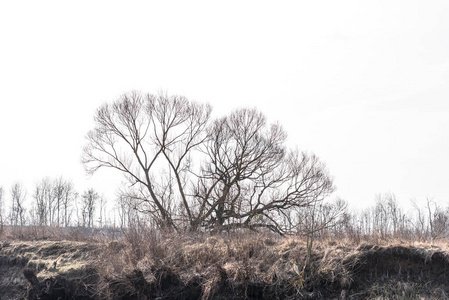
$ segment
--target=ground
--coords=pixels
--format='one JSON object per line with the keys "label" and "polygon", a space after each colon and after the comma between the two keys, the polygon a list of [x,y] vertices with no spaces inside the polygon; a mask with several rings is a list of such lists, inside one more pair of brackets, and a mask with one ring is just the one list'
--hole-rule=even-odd
{"label": "ground", "polygon": [[424,244],[394,242],[386,243],[367,243],[355,244],[349,241],[316,241],[309,264],[306,265],[306,247],[300,238],[283,238],[270,235],[227,235],[221,236],[187,235],[180,236],[171,234],[153,236],[141,241],[130,240],[110,241],[26,241],[8,240],[0,243],[0,299],[195,299],[445,299],[449,293],[449,288],[445,284],[449,278],[449,256],[446,245],[433,246]]}

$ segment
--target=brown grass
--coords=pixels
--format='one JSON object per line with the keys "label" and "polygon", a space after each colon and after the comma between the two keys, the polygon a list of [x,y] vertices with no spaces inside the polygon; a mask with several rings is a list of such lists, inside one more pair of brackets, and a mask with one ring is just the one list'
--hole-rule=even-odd
{"label": "brown grass", "polygon": [[[112,274],[103,282],[106,289],[109,281],[119,281],[136,270],[140,270],[150,287],[158,282],[157,269],[171,274],[174,285],[167,287],[175,290],[184,284],[193,282],[201,286],[201,299],[214,299],[234,297],[236,299],[269,299],[273,297],[281,299],[295,298],[314,299],[330,298],[367,299],[383,299],[388,296],[420,299],[431,299],[448,293],[443,281],[446,277],[446,268],[449,272],[447,244],[433,245],[403,243],[390,241],[380,244],[366,244],[355,245],[348,240],[328,241],[316,242],[312,252],[311,263],[305,267],[307,254],[305,241],[298,237],[281,238],[267,233],[263,234],[240,233],[240,234],[210,236],[197,234],[187,235],[161,235],[145,243],[145,247],[139,247],[140,258],[137,258],[130,242],[115,242],[109,245],[99,262],[100,273]],[[129,284],[127,292],[131,294],[132,288]]]}
{"label": "brown grass", "polygon": [[70,280],[76,277],[78,283],[85,286],[84,297],[88,294],[91,299],[151,299],[252,299],[445,299],[449,293],[446,283],[449,278],[449,259],[448,244],[443,242],[436,245],[389,240],[378,243],[355,243],[349,239],[315,241],[309,265],[306,258],[307,253],[305,240],[300,237],[281,237],[268,233],[240,233],[216,235],[163,233],[149,230],[143,233],[129,233],[119,240],[109,241],[105,240],[84,242],[68,241],[11,241],[2,243],[0,253],[3,265],[15,264],[32,269],[40,280],[52,277]]}

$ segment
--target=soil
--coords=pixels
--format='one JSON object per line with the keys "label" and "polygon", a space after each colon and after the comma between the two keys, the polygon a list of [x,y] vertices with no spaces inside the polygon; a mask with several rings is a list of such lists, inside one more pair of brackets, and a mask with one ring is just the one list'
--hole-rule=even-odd
{"label": "soil", "polygon": [[[355,247],[329,246],[316,248],[309,267],[303,273],[286,268],[283,274],[274,272],[269,277],[267,269],[259,268],[261,273],[256,272],[249,276],[238,274],[222,264],[217,263],[204,267],[200,271],[161,264],[155,264],[149,268],[123,270],[121,275],[106,273],[101,267],[101,257],[107,247],[118,246],[89,242],[55,241],[15,242],[0,242],[0,299],[86,299],[156,299],[160,300],[177,299],[339,299],[445,299],[449,293],[449,288],[446,284],[449,278],[449,255],[443,248],[424,246],[419,247],[399,245],[384,246],[366,245]],[[304,253],[293,244],[290,248],[279,251],[278,256],[270,255],[259,258],[270,262],[270,265],[289,264]]]}

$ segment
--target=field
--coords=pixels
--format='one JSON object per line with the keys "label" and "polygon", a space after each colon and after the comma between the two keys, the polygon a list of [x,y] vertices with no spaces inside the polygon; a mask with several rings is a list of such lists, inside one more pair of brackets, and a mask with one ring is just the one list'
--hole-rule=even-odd
{"label": "field", "polygon": [[315,242],[309,253],[306,241],[298,237],[283,237],[267,233],[238,233],[214,235],[161,233],[150,230],[139,233],[127,233],[117,240],[84,236],[73,236],[62,239],[31,241],[5,236],[0,244],[0,289],[1,299],[215,299],[445,299],[449,293],[449,288],[446,284],[449,277],[449,258],[448,245],[443,243],[436,245],[406,242],[400,240],[355,242],[348,239],[323,239]]}

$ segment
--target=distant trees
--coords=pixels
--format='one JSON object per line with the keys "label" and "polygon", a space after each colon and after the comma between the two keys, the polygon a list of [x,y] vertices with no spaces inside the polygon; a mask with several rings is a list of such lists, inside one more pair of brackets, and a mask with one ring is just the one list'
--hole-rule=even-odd
{"label": "distant trees", "polygon": [[[134,92],[123,96],[112,104],[106,103],[98,109],[95,115],[95,128],[88,133],[82,159],[87,171],[93,173],[100,168],[109,167],[120,171],[128,178],[130,188],[126,194],[136,202],[136,208],[152,216],[162,227],[196,229],[201,227],[222,230],[228,228],[256,228],[265,227],[278,232],[283,232],[288,228],[282,222],[292,209],[309,206],[322,200],[335,189],[324,164],[315,155],[285,148],[286,133],[279,124],[268,124],[264,115],[253,109],[242,109],[234,111],[228,116],[210,121],[211,107],[192,102],[183,97],[162,95],[144,95]],[[289,219],[292,223],[298,220]]]}
{"label": "distant trees", "polygon": [[[80,198],[73,185],[72,181],[60,177],[56,179],[44,178],[35,184],[31,197],[27,197],[27,192],[24,186],[20,183],[15,183],[10,187],[8,195],[6,194],[4,188],[0,186],[0,235],[4,233],[6,227],[8,233],[21,237],[29,236],[33,235],[39,238],[44,238],[52,235],[58,232],[66,234],[72,231],[62,228],[72,226],[89,228],[115,226],[111,221],[111,217],[115,220],[115,216],[108,216],[111,211],[107,206],[105,198],[92,188],[86,190]],[[61,231],[57,230],[60,227]]]}
{"label": "distant trees", "polygon": [[136,205],[139,201],[129,196],[124,193],[121,193],[116,200],[116,210],[118,214],[118,220],[119,224],[118,224],[121,229],[124,229],[133,225],[139,222],[139,216],[140,212],[138,210]]}
{"label": "distant trees", "polygon": [[35,201],[35,215],[37,219],[37,224],[40,226],[68,226],[70,221],[71,213],[71,206],[77,195],[76,191],[74,190],[73,183],[60,177],[60,178],[52,180],[48,178],[43,178],[40,182],[36,183],[32,196]]}
{"label": "distant trees", "polygon": [[[411,201],[410,209],[405,210],[399,203],[394,193],[376,194],[374,205],[361,211],[349,213],[345,208],[339,216],[341,222],[331,228],[319,233],[321,235],[340,237],[344,236],[353,238],[359,241],[363,239],[373,239],[377,241],[383,240],[396,239],[415,241],[427,241],[433,243],[437,240],[449,237],[449,206],[444,207],[430,199],[426,199],[425,203],[420,206],[415,200]],[[321,210],[312,218],[317,219],[324,215]],[[308,220],[304,214],[301,220]]]}
{"label": "distant trees", "polygon": [[399,232],[403,232],[404,227],[406,227],[407,218],[404,212],[399,206],[395,195],[391,193],[385,194],[380,194],[376,196],[375,201],[375,207],[373,213],[372,219],[374,223],[373,229],[383,238],[389,235],[395,235]]}
{"label": "distant trees", "polygon": [[[108,224],[106,199],[98,194],[93,188],[86,190],[80,198],[78,193],[75,189],[72,181],[60,177],[56,179],[44,178],[35,184],[31,197],[27,200],[27,193],[23,185],[19,183],[15,183],[11,186],[8,200],[10,204],[9,207],[5,207],[5,195],[3,187],[0,187],[0,233],[2,232],[5,224],[18,228],[30,225],[37,229],[38,226],[44,230],[47,227],[67,227],[75,225],[93,228],[97,223],[100,227],[113,224]],[[79,206],[79,214],[74,211]],[[100,213],[96,215],[98,205]]]}

